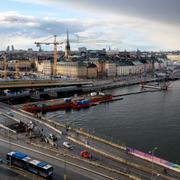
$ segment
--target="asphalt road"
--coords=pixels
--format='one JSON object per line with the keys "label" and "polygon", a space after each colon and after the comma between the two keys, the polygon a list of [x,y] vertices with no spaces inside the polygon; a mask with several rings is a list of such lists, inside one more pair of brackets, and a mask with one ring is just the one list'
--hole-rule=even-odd
{"label": "asphalt road", "polygon": [[0,180],[13,180],[11,179],[16,180],[27,180],[30,178],[25,177],[22,175],[21,175],[15,171],[11,169],[4,166],[0,165]]}
{"label": "asphalt road", "polygon": [[[100,179],[104,179],[104,177],[102,178],[101,176],[95,175],[91,173],[87,173],[87,171],[84,171],[78,168],[72,167],[72,166],[59,161],[52,159],[47,156],[43,156],[36,153],[31,152],[33,151],[22,149],[24,148],[17,147],[11,144],[9,147],[9,144],[0,141],[0,158],[3,158],[5,161],[6,155],[9,151],[11,151],[15,150],[23,152],[29,155],[34,158],[39,160],[40,159],[49,163],[53,165],[54,169],[54,171],[53,180],[59,180],[63,179],[64,172],[66,174],[69,180],[85,180]],[[31,174],[25,171],[23,171],[23,175],[18,174],[13,168],[11,169],[10,169],[3,167],[0,166],[0,175],[1,173],[0,179],[7,179],[11,180],[15,175],[16,179],[14,180],[22,180],[31,179],[34,175]],[[38,179],[41,179],[39,176]]]}

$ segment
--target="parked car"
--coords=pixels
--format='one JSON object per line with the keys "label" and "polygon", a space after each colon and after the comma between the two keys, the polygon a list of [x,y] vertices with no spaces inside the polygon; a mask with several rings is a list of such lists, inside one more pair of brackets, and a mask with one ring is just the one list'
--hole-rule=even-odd
{"label": "parked car", "polygon": [[87,151],[85,150],[80,152],[80,156],[85,158],[90,159],[92,158],[92,155]]}
{"label": "parked car", "polygon": [[68,142],[63,142],[63,146],[67,148],[72,150],[73,149],[72,145]]}
{"label": "parked car", "polygon": [[49,138],[54,141],[58,140],[57,139],[57,137],[53,134],[49,134]]}

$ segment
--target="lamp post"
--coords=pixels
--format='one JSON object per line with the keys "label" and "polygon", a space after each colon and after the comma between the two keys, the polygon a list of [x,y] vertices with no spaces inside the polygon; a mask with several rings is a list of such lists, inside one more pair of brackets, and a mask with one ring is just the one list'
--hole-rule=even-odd
{"label": "lamp post", "polygon": [[151,171],[152,169],[151,180],[153,180],[153,176],[154,164],[153,159],[155,152],[155,151],[159,148],[155,147],[150,151],[148,152],[151,154],[152,158]]}
{"label": "lamp post", "polygon": [[64,180],[67,180],[66,165],[66,152],[65,150],[64,157]]}

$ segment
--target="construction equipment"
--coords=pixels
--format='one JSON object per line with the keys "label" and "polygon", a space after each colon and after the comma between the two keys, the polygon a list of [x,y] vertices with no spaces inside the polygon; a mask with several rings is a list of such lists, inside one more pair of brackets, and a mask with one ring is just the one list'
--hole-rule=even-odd
{"label": "construction equipment", "polygon": [[54,35],[54,42],[46,42],[46,40],[45,40],[41,42],[36,42],[34,43],[38,46],[36,47],[40,47],[42,44],[49,45],[53,44],[54,46],[54,57],[53,70],[53,74],[52,72],[53,76],[56,76],[57,70],[57,45],[60,45],[64,43],[62,42],[57,42],[56,37],[58,36]]}

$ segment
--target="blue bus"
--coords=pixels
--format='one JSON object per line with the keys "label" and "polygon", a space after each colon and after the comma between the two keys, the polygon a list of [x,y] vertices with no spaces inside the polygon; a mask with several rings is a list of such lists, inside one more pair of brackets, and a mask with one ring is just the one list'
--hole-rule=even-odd
{"label": "blue bus", "polygon": [[30,172],[41,176],[45,178],[51,178],[53,174],[53,169],[52,165],[49,165],[48,163],[37,160],[34,159],[25,154],[20,152],[16,152],[12,151],[13,152],[9,152],[6,156],[7,161],[12,165],[14,165],[26,170]]}

